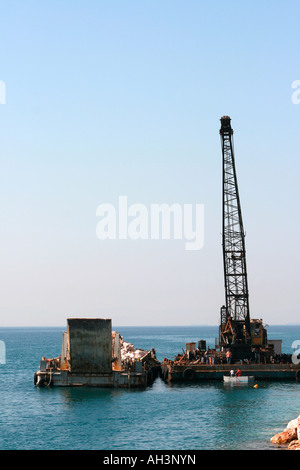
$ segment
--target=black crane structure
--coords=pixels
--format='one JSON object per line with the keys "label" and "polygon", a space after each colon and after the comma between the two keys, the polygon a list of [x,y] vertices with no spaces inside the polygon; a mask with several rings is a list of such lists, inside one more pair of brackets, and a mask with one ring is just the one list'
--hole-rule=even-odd
{"label": "black crane structure", "polygon": [[230,347],[231,350],[238,350],[239,357],[248,357],[251,344],[249,298],[246,263],[245,238],[245,234],[243,225],[241,208],[235,163],[233,143],[233,131],[231,125],[231,118],[224,115],[221,119],[220,137],[221,137],[223,164],[223,206],[222,229],[222,240],[224,271],[225,297],[226,303],[221,309],[221,314],[219,344],[224,347]]}

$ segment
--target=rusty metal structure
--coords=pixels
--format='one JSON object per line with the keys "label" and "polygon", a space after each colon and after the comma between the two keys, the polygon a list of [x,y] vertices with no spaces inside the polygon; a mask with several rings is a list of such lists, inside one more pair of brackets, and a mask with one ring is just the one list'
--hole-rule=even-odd
{"label": "rusty metal structure", "polygon": [[[141,350],[136,350],[132,344],[124,342],[119,332],[112,332],[111,319],[93,318],[69,318],[67,322],[67,331],[63,332],[62,349],[60,356],[53,358],[43,357],[40,363],[39,369],[34,375],[34,384],[39,387],[51,386],[62,387],[88,386],[93,387],[128,388],[144,388],[155,379],[160,369],[160,364],[157,360],[153,349],[149,351]],[[127,349],[123,350],[126,344]]]}
{"label": "rusty metal structure", "polygon": [[251,350],[251,337],[250,318],[249,297],[246,262],[245,238],[235,162],[233,143],[233,130],[231,126],[231,120],[229,116],[222,116],[221,121],[220,134],[221,138],[223,165],[223,206],[222,229],[222,239],[224,274],[225,294],[226,304],[221,307],[220,332],[219,343],[221,347],[230,347],[234,353],[240,357],[248,357]]}
{"label": "rusty metal structure", "polygon": [[233,142],[233,133],[230,116],[222,116],[220,132],[222,149],[223,173],[223,205],[222,228],[222,245],[224,270],[225,304],[221,308],[219,331],[219,337],[214,348],[206,347],[205,340],[200,340],[196,349],[196,343],[186,343],[186,350],[179,354],[172,360],[165,358],[162,364],[162,378],[168,382],[198,380],[223,380],[227,376],[234,365],[238,366],[246,376],[255,376],[256,380],[283,380],[300,378],[300,365],[293,363],[291,354],[281,354],[281,340],[269,340],[262,319],[254,319],[250,317],[249,299],[246,260],[245,237],[235,162]]}

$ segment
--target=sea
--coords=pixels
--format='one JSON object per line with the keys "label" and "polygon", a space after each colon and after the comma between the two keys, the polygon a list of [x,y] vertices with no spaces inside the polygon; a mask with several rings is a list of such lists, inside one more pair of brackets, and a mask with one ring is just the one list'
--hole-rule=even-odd
{"label": "sea", "polygon": [[[270,444],[270,438],[275,434],[282,431],[289,421],[300,415],[300,385],[299,381],[259,382],[257,389],[252,385],[228,386],[220,382],[202,382],[170,385],[157,378],[152,385],[143,390],[84,388],[37,388],[34,384],[34,374],[38,369],[42,355],[50,358],[60,356],[64,327],[13,327],[0,329],[1,346],[5,346],[5,358],[0,365],[0,450],[148,450],[282,450]],[[136,326],[112,327],[121,334],[126,341],[141,349],[155,349],[158,360],[172,359],[185,348],[185,343],[206,340],[208,347],[214,347],[218,332],[218,326]],[[293,353],[297,340],[300,345],[300,325],[274,325],[267,328],[269,339],[282,339],[282,353]]]}

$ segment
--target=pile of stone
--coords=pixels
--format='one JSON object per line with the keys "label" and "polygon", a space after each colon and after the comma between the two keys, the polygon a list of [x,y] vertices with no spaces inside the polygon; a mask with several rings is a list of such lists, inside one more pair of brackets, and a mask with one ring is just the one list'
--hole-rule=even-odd
{"label": "pile of stone", "polygon": [[284,431],[275,435],[271,439],[271,443],[278,445],[288,445],[287,450],[300,450],[300,414],[297,418],[289,422]]}
{"label": "pile of stone", "polygon": [[135,349],[134,345],[123,340],[122,336],[120,339],[121,355],[121,360],[123,361],[130,360],[132,361],[139,360],[148,353],[146,351],[138,349]]}

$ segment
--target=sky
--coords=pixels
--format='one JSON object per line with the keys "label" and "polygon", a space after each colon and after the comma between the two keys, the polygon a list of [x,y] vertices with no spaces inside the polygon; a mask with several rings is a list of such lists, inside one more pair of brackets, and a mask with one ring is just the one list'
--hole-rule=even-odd
{"label": "sky", "polygon": [[[251,318],[262,318],[266,324],[300,323],[299,158],[300,93],[293,86],[300,78],[300,4],[298,0],[257,1],[151,0],[73,1],[1,0],[0,5],[0,205],[1,214],[0,326],[65,326],[67,317],[111,318],[114,325],[218,325],[220,308],[225,300],[221,242],[222,218],[222,158],[219,132],[221,116],[229,114],[234,132],[234,147],[246,241]],[[199,250],[186,250],[185,239],[131,239],[98,239],[99,205],[108,204],[119,214],[119,197],[126,197],[128,206],[139,204],[149,210],[154,203],[204,208],[203,245]]]}

